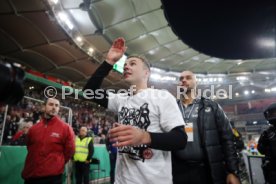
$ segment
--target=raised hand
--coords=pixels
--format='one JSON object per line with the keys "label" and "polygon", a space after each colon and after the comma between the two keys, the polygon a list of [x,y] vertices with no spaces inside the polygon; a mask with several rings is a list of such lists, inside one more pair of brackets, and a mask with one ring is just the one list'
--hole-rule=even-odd
{"label": "raised hand", "polygon": [[106,58],[106,60],[109,64],[113,65],[122,57],[125,52],[127,48],[125,45],[125,41],[124,38],[117,38],[113,43],[111,48],[110,48]]}

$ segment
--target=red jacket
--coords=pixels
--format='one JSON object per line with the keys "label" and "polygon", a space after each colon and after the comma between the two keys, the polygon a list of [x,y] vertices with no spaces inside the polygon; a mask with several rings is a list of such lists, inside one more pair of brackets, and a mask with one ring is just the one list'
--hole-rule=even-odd
{"label": "red jacket", "polygon": [[49,120],[43,119],[38,123],[31,127],[28,133],[27,138],[27,146],[28,152],[26,160],[24,169],[21,176],[25,179],[31,178],[35,178],[47,176],[53,176],[58,175],[63,173],[65,164],[73,155],[75,150],[75,146],[74,135],[72,128],[67,124],[57,117],[53,117],[53,118]]}
{"label": "red jacket", "polygon": [[15,141],[23,135],[25,133],[21,130],[19,131],[13,136],[12,141]]}

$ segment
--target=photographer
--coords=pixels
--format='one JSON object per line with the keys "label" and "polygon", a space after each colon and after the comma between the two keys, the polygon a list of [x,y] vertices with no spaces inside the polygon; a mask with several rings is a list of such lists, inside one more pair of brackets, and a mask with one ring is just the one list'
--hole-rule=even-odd
{"label": "photographer", "polygon": [[263,132],[259,140],[258,147],[258,149],[260,153],[265,155],[265,157],[263,162],[263,166],[262,166],[265,179],[267,184],[276,184],[276,103],[275,103],[271,105],[264,111],[264,115],[271,125],[268,129]]}

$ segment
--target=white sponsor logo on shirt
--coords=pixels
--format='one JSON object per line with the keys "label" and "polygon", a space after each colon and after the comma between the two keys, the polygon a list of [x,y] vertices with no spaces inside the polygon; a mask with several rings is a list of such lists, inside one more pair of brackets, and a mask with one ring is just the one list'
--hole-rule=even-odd
{"label": "white sponsor logo on shirt", "polygon": [[206,107],[205,110],[205,112],[211,112],[211,108],[210,107]]}
{"label": "white sponsor logo on shirt", "polygon": [[55,132],[51,132],[53,133],[49,136],[59,138],[60,136],[60,134]]}

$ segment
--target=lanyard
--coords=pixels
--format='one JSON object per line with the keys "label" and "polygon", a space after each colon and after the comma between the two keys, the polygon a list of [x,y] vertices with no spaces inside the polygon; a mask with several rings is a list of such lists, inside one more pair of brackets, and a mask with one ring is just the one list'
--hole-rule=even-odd
{"label": "lanyard", "polygon": [[193,105],[187,117],[186,118],[185,110],[184,110],[182,102],[179,103],[181,107],[181,111],[185,122],[186,124],[186,120],[187,122],[190,118],[191,114],[193,111],[195,104],[193,104]]}

